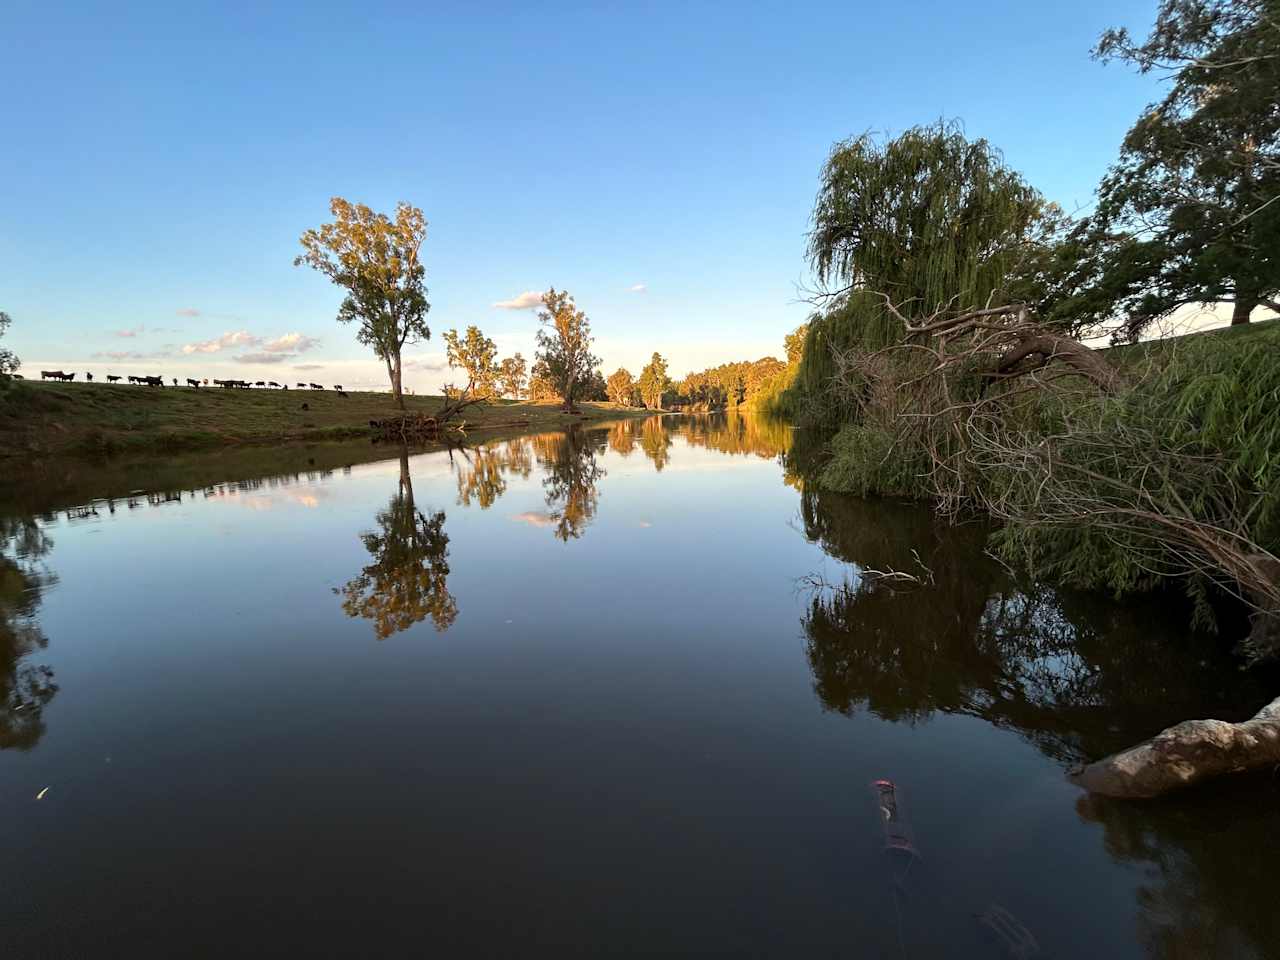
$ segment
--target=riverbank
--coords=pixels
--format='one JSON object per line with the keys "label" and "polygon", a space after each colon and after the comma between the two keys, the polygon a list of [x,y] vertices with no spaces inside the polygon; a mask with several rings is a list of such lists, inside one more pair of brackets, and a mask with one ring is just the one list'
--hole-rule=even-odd
{"label": "riverbank", "polygon": [[[155,388],[103,383],[50,383],[27,381],[0,395],[0,459],[96,455],[173,453],[236,446],[259,446],[359,439],[369,436],[369,422],[395,413],[390,393],[350,391],[344,396],[332,391],[171,387]],[[580,415],[565,414],[558,403],[500,400],[467,410],[463,418],[468,435],[513,429],[555,429],[577,422],[647,415],[651,412],[605,403],[582,403]],[[408,411],[434,413],[444,401],[440,396],[406,396]]]}

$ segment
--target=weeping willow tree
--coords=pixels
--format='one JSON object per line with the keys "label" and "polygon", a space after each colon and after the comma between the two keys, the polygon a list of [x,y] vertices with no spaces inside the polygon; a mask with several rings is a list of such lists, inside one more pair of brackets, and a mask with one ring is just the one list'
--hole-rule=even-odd
{"label": "weeping willow tree", "polygon": [[947,303],[980,304],[1003,295],[1037,241],[1049,207],[1038,192],[1005,165],[1002,155],[985,140],[968,141],[957,124],[941,121],[886,140],[867,134],[835,145],[823,169],[813,214],[807,254],[819,285],[816,298],[822,309],[811,319],[799,368],[786,406],[808,421],[833,425],[852,418],[855,408],[829,389],[838,372],[835,356],[856,348],[874,351],[903,339],[902,318],[885,308],[888,297],[908,319],[930,313]]}

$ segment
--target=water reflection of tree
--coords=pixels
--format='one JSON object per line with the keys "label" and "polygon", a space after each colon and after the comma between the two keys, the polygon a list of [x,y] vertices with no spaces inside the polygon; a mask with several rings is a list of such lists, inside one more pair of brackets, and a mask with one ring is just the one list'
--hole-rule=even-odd
{"label": "water reflection of tree", "polygon": [[[923,721],[936,711],[973,716],[1016,733],[1062,764],[1111,753],[1190,715],[1242,719],[1272,697],[1267,678],[1242,673],[1229,657],[1184,634],[1185,617],[1154,604],[1113,604],[1101,598],[1017,582],[982,554],[983,529],[939,525],[925,508],[821,493],[805,486],[800,508],[806,534],[833,556],[866,569],[920,572],[919,560],[932,574],[907,589],[888,580],[861,576],[811,595],[802,623],[816,692],[825,708],[849,715],[863,709],[890,720]],[[1268,891],[1272,866],[1266,853],[1280,843],[1280,819],[1275,816],[1280,783],[1260,786],[1256,780],[1249,786],[1222,787],[1145,804],[1083,800],[1080,814],[1103,825],[1111,856],[1146,866],[1138,903],[1139,927],[1150,957],[1244,957],[1264,955],[1280,941],[1280,916]],[[1234,789],[1238,795],[1227,803],[1216,799]]]}
{"label": "water reflection of tree", "polygon": [[605,438],[601,432],[588,433],[576,427],[561,434],[545,434],[533,438],[534,450],[545,470],[543,485],[545,500],[555,524],[554,535],[562,541],[579,538],[596,514],[598,499],[597,483],[606,475],[596,459],[597,448]]}
{"label": "water reflection of tree", "polygon": [[1115,860],[1141,866],[1143,876],[1138,891],[1138,938],[1151,958],[1248,958],[1274,956],[1280,940],[1280,910],[1276,909],[1273,881],[1275,850],[1280,848],[1280,786],[1272,776],[1266,774],[1221,782],[1187,796],[1137,803],[1082,796],[1077,807],[1082,819],[1102,825],[1107,853]]}
{"label": "water reflection of tree", "polygon": [[637,440],[637,420],[624,420],[615,422],[610,426],[608,436],[608,445],[610,449],[624,457],[629,456],[634,450]]}
{"label": "water reflection of tree", "polygon": [[31,654],[46,647],[48,641],[35,617],[44,592],[57,581],[46,568],[43,559],[53,544],[34,517],[2,517],[0,521],[0,749],[14,748],[24,750],[34,747],[44,733],[43,709],[58,690],[49,667],[29,662]]}
{"label": "water reflection of tree", "polygon": [[863,708],[887,719],[922,720],[935,711],[968,714],[1016,731],[1055,759],[1071,763],[1109,753],[1184,717],[1217,707],[1227,719],[1246,716],[1266,697],[1259,684],[1243,677],[1228,656],[1209,656],[1160,630],[1160,618],[1148,605],[1115,605],[1093,596],[1016,582],[982,553],[984,529],[940,524],[922,507],[868,501],[805,490],[801,503],[806,533],[832,555],[867,569],[918,572],[922,563],[931,573],[924,584],[906,589],[890,580],[862,577],[813,594],[803,624],[817,694],[827,708],[848,714]]}
{"label": "water reflection of tree", "polygon": [[507,491],[507,475],[514,474],[527,479],[532,470],[533,462],[529,442],[523,438],[498,443],[481,445],[467,450],[460,450],[455,460],[459,506],[470,506],[474,500],[482,509],[487,509]]}
{"label": "water reflection of tree", "polygon": [[701,446],[732,455],[752,455],[766,459],[774,459],[785,453],[791,445],[792,428],[782,421],[759,415],[745,415],[732,408],[724,413],[697,415],[683,418],[674,429],[692,446]]}
{"label": "water reflection of tree", "polygon": [[360,574],[345,585],[343,607],[348,616],[372,619],[376,636],[381,640],[430,617],[437,630],[446,630],[457,617],[456,601],[447,589],[449,537],[443,531],[445,516],[443,511],[423,513],[416,507],[406,450],[400,454],[400,476],[398,489],[386,509],[375,515],[379,530],[361,535],[362,543],[374,559]]}
{"label": "water reflection of tree", "polygon": [[656,471],[660,473],[670,459],[671,436],[662,417],[654,416],[643,421],[640,441],[640,445],[643,451],[653,464]]}

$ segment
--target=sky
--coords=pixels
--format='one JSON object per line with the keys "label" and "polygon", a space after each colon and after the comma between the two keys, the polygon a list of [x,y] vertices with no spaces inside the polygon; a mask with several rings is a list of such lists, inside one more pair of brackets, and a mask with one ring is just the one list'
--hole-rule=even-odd
{"label": "sky", "polygon": [[1156,0],[834,2],[830,3],[336,4],[140,3],[72,5],[5,0],[0,18],[0,307],[15,321],[6,340],[30,372],[44,368],[383,386],[386,371],[335,317],[342,293],[316,272],[292,266],[301,232],[326,221],[334,194],[390,212],[400,199],[424,209],[431,340],[406,349],[406,385],[424,393],[448,379],[439,331],[476,324],[506,353],[533,354],[536,317],[524,293],[567,288],[590,317],[605,374],[623,364],[636,373],[655,349],[668,358],[672,374],[782,352],[782,337],[807,317],[805,236],[821,166],[834,142],[869,131],[891,134],[942,118],[960,120],[969,136],[988,138],[1033,185],[1071,212],[1090,208],[1097,183],[1141,108],[1159,96],[1158,80],[1091,60],[1090,49],[1103,29],[1122,24],[1145,36]]}

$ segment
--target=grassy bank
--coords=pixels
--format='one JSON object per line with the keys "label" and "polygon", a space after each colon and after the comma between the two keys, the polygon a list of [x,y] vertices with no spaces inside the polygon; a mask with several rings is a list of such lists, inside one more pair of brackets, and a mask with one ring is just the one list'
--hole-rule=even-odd
{"label": "grassy bank", "polygon": [[[342,440],[368,436],[368,421],[394,413],[390,393],[348,391],[346,398],[330,391],[254,389],[244,390],[177,387],[153,388],[117,384],[83,383],[60,384],[26,381],[0,394],[0,458],[171,452],[223,447]],[[583,403],[581,415],[565,415],[556,403],[500,401],[468,410],[465,415],[467,435],[514,428],[551,429],[575,422],[645,414],[608,403]],[[435,412],[443,402],[440,396],[405,397],[409,411]]]}

